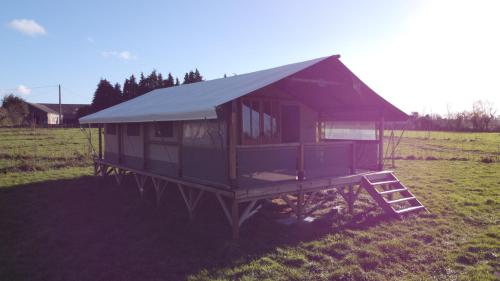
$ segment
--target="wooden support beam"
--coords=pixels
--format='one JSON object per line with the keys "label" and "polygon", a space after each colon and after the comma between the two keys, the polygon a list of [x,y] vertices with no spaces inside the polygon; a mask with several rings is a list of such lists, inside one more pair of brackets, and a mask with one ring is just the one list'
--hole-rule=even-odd
{"label": "wooden support beam", "polygon": [[179,122],[178,123],[178,167],[177,172],[179,177],[182,178],[183,174],[183,122],[181,121]]}
{"label": "wooden support beam", "polygon": [[137,184],[138,189],[140,193],[141,198],[142,197],[144,192],[144,187],[147,180],[147,176],[139,175],[141,174],[134,173],[134,177]]}
{"label": "wooden support beam", "polygon": [[114,174],[115,178],[116,181],[118,185],[122,185],[121,184],[123,180],[124,172],[122,169],[113,167],[112,170]]}
{"label": "wooden support beam", "polygon": [[378,167],[381,172],[384,168],[383,166],[384,162],[384,119],[383,115],[380,119],[379,124],[379,154],[378,159],[379,157],[379,163]]}
{"label": "wooden support beam", "polygon": [[298,172],[297,172],[299,181],[300,180],[304,180],[305,179],[304,162],[304,144],[302,143],[300,143],[298,147],[298,163],[297,168],[298,166]]}
{"label": "wooden support beam", "polygon": [[[194,213],[197,206],[201,198],[204,193],[204,190],[202,190],[196,191],[195,189],[184,186],[181,184],[177,184],[179,190],[187,208],[190,220],[194,220]],[[186,195],[186,189],[188,189],[188,195]]]}
{"label": "wooden support beam", "polygon": [[143,160],[142,158],[143,164],[143,169],[147,169],[147,162],[149,155],[149,145],[148,140],[149,142],[148,127],[148,123],[142,123],[141,128],[142,126],[142,132],[143,150]]}
{"label": "wooden support beam", "polygon": [[351,146],[350,157],[350,161],[351,163],[350,168],[350,172],[351,174],[355,174],[356,172],[356,143],[354,142],[352,142]]}
{"label": "wooden support beam", "polygon": [[156,202],[157,208],[158,208],[160,204],[161,198],[165,190],[168,183],[168,182],[163,180],[152,177],[153,186],[155,190],[156,194]]}
{"label": "wooden support beam", "polygon": [[122,128],[121,124],[116,124],[117,137],[118,151],[118,163],[122,163]]}
{"label": "wooden support beam", "polygon": [[219,202],[228,221],[231,226],[232,226],[232,222],[231,215],[225,201],[224,200],[220,194],[216,193],[215,194],[215,195]]}
{"label": "wooden support beam", "polygon": [[296,202],[297,208],[297,214],[296,212],[298,222],[302,222],[303,220],[304,198],[304,194],[302,191],[298,194],[297,199],[297,204]]}
{"label": "wooden support beam", "polygon": [[258,200],[252,200],[254,201],[250,201],[244,211],[241,215],[239,221],[239,226],[241,226],[245,221],[258,212],[258,211],[262,206],[263,205],[258,205],[258,206],[254,208],[254,207]]}
{"label": "wooden support beam", "polygon": [[231,204],[232,205],[231,210],[231,218],[232,224],[231,222],[232,230],[232,239],[234,240],[238,240],[239,238],[239,226],[240,228],[239,221],[239,205],[237,200],[236,199],[232,199]]}
{"label": "wooden support beam", "polygon": [[237,142],[238,118],[237,113],[237,102],[233,100],[230,104],[230,109],[228,127],[228,151],[229,181],[232,186],[237,186],[237,152],[236,148]]}
{"label": "wooden support beam", "polygon": [[99,124],[98,127],[98,157],[99,159],[103,159],[102,141],[102,124]]}

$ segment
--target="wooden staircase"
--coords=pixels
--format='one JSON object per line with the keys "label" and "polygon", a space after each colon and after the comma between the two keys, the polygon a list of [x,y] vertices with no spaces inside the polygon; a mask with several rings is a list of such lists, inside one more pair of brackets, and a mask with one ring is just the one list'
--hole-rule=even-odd
{"label": "wooden staircase", "polygon": [[363,176],[361,184],[382,209],[388,214],[397,218],[401,218],[405,215],[425,210],[425,211],[429,212],[413,194],[401,183],[391,171],[386,171],[384,172],[379,172],[370,177],[370,174]]}

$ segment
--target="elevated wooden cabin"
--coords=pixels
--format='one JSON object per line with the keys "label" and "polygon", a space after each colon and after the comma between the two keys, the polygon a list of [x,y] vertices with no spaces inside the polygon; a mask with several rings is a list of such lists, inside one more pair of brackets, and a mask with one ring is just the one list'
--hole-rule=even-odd
{"label": "elevated wooden cabin", "polygon": [[[119,177],[127,172],[135,175],[140,190],[144,189],[145,181],[150,177],[159,195],[168,182],[176,184],[185,200],[190,216],[203,192],[213,192],[217,197],[237,237],[239,225],[255,211],[258,200],[288,194],[300,194],[360,183],[364,174],[383,170],[383,134],[385,121],[404,121],[408,116],[374,92],[357,77],[339,60],[339,56],[331,56],[240,75],[174,87],[154,90],[144,95],[82,118],[80,124],[99,124],[99,154],[96,160],[96,169],[104,175],[113,172]],[[196,203],[185,195],[188,191],[198,193]],[[247,207],[240,215],[242,203]]]}

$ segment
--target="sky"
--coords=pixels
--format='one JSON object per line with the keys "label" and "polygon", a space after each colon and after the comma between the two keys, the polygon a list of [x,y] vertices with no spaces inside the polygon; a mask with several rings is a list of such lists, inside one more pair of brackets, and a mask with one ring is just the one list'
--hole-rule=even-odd
{"label": "sky", "polygon": [[197,68],[207,80],[254,71],[339,53],[343,62],[362,80],[379,94],[406,112],[435,113],[443,115],[450,111],[469,110],[475,100],[488,100],[500,109],[500,1],[490,0],[460,1],[444,0],[422,1],[379,0],[331,1],[258,0],[248,1],[29,1],[18,0],[3,3],[0,13],[0,95],[14,93],[32,102],[58,102],[57,85],[62,84],[62,103],[90,103],[97,84],[102,77],[119,84],[132,74],[149,73],[154,69],[164,74],[171,73],[181,79],[185,72]]}

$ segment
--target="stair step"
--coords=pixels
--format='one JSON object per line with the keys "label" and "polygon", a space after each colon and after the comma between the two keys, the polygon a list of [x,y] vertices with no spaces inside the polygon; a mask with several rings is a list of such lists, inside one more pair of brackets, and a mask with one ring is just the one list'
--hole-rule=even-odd
{"label": "stair step", "polygon": [[408,200],[416,199],[413,195],[412,197],[408,197],[392,200],[391,201],[387,201],[388,204],[392,204],[401,202],[410,201]]}
{"label": "stair step", "polygon": [[399,189],[394,189],[385,191],[377,192],[381,195],[389,194],[398,192],[407,191],[407,189],[406,188],[403,188]]}
{"label": "stair step", "polygon": [[424,209],[426,208],[422,205],[418,206],[416,206],[403,209],[394,211],[398,214],[402,214],[415,211],[423,209]]}
{"label": "stair step", "polygon": [[399,183],[399,181],[397,180],[388,180],[388,181],[372,182],[371,181],[371,185],[381,185],[388,184]]}

